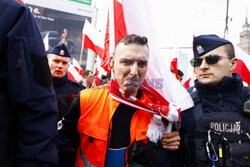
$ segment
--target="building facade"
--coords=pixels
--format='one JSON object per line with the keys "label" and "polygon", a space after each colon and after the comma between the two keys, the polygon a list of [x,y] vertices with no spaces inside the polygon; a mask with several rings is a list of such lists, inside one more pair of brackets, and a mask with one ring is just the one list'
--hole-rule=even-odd
{"label": "building facade", "polygon": [[240,43],[238,45],[239,47],[249,55],[250,55],[250,24],[248,24],[248,21],[247,16],[244,24],[242,27],[242,32],[240,34]]}

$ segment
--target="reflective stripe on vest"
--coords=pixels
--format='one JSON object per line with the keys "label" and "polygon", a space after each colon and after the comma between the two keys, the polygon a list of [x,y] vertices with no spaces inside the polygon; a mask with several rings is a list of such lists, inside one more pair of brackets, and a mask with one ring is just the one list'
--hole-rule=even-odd
{"label": "reflective stripe on vest", "polygon": [[81,149],[79,149],[79,154],[80,152],[81,159],[83,163],[84,167],[94,167],[87,159],[85,155],[83,153]]}

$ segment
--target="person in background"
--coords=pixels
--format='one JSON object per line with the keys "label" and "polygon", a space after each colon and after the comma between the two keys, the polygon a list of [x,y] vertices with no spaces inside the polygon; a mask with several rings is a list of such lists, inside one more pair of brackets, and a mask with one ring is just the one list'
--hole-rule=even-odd
{"label": "person in background", "polygon": [[[111,68],[114,74],[115,80],[111,79],[111,83],[92,89],[81,91],[79,96],[74,99],[70,107],[68,114],[66,114],[62,122],[63,127],[59,132],[60,135],[66,138],[78,129],[81,139],[80,149],[78,153],[78,165],[102,167],[125,167],[129,162],[130,166],[137,165],[164,167],[175,166],[174,155],[174,150],[178,149],[180,142],[179,133],[175,131],[167,134],[164,141],[164,149],[158,146],[152,146],[148,144],[147,130],[153,115],[152,113],[137,109],[125,103],[121,103],[114,99],[114,92],[124,91],[127,95],[150,103],[154,99],[150,99],[143,89],[139,89],[145,77],[147,71],[149,54],[149,49],[147,43],[147,38],[132,34],[124,37],[118,41],[114,55],[111,60]],[[122,99],[122,94],[118,96]]]}
{"label": "person in background", "polygon": [[84,79],[82,84],[86,89],[87,87],[87,89],[92,87],[94,79],[94,76],[92,71],[91,70],[88,70],[84,71],[84,76],[83,77]]}
{"label": "person in background", "polygon": [[[178,80],[181,84],[182,83],[183,77],[184,75],[182,71],[178,69],[177,68]],[[171,71],[174,75],[174,70],[172,70]]]}
{"label": "person in background", "polygon": [[58,160],[55,143],[55,139],[57,127],[57,109],[55,96],[52,84],[52,80],[45,51],[44,46],[39,30],[33,17],[28,7],[15,0],[0,0],[0,64],[0,128],[0,167],[57,167]]}
{"label": "person in background", "polygon": [[68,49],[69,53],[73,53],[72,52],[74,48],[74,43],[68,39],[68,36],[69,32],[67,28],[64,28],[62,34],[61,33],[61,38],[59,42],[59,44],[65,44]]}
{"label": "person in background", "polygon": [[194,67],[194,73],[196,77],[194,89],[192,89],[191,96],[194,102],[194,107],[181,112],[181,118],[182,122],[181,129],[181,138],[182,138],[180,150],[181,155],[179,157],[183,157],[183,166],[189,167],[209,167],[214,166],[218,167],[231,166],[235,167],[248,166],[250,165],[249,156],[250,158],[250,117],[249,113],[250,109],[249,105],[250,91],[249,87],[243,87],[242,78],[236,73],[232,73],[237,64],[237,60],[235,56],[234,48],[231,42],[216,35],[202,35],[194,38],[193,44],[194,54],[194,58],[190,61],[192,66]]}
{"label": "person in background", "polygon": [[[72,81],[68,78],[67,70],[68,70],[71,57],[69,53],[65,44],[58,44],[50,50],[48,52],[48,62],[53,80],[53,85],[56,93],[56,97],[58,109],[59,110],[58,119],[58,128],[60,128],[62,119],[65,114],[66,114],[72,100],[76,94],[83,89],[84,89],[84,87],[77,83]],[[65,141],[59,136],[57,138],[57,145],[59,161],[59,167],[74,167],[76,158],[76,154],[79,142],[79,136],[77,135],[73,136],[73,134],[69,139],[69,141],[67,145],[61,146]]]}

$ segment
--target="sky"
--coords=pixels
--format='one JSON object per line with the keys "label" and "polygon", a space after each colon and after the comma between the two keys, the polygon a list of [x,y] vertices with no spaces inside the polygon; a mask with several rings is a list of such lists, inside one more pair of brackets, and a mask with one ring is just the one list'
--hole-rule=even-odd
{"label": "sky", "polygon": [[[203,34],[216,34],[221,37],[224,37],[225,22],[226,12],[227,0],[153,0],[152,3],[152,7],[154,11],[156,28],[157,28],[159,33],[163,34],[164,38],[159,39],[161,46],[171,46],[176,45],[184,47],[191,46],[192,42],[193,35],[197,36]],[[229,8],[228,13],[229,17],[228,24],[228,33],[226,38],[235,43],[239,43],[239,36],[247,14],[248,14],[248,23],[250,23],[250,0],[229,0]]]}

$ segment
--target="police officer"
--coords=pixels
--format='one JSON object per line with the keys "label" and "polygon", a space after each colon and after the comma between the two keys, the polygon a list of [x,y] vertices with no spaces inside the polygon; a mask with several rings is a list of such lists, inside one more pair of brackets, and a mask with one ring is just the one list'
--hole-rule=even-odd
{"label": "police officer", "polygon": [[28,7],[15,0],[0,0],[0,64],[0,137],[0,167],[33,167],[37,166],[48,167],[57,167],[57,155],[54,141],[56,133],[57,109],[55,97],[52,85],[52,80],[43,43],[35,21]]}
{"label": "police officer", "polygon": [[243,106],[249,97],[249,88],[243,87],[242,80],[240,76],[236,73],[232,73],[237,64],[237,59],[235,58],[234,47],[229,41],[214,35],[202,35],[194,38],[193,44],[194,52],[194,58],[190,61],[192,66],[194,67],[194,73],[197,79],[195,81],[195,87],[191,93],[193,99],[195,104],[193,108],[181,112],[182,125],[181,130],[181,136],[182,140],[181,145],[182,157],[184,157],[184,164],[187,166],[200,166],[204,167],[211,166],[237,166],[249,166],[250,164],[249,158],[250,142],[249,133],[250,135],[250,124],[249,117],[244,114]]}
{"label": "police officer", "polygon": [[[53,77],[53,84],[56,94],[56,98],[59,112],[58,119],[58,126],[60,129],[60,123],[62,119],[62,118],[67,111],[72,100],[77,93],[84,88],[84,87],[79,84],[68,79],[68,76],[67,71],[69,67],[71,57],[65,44],[58,44],[49,51],[47,57],[48,55],[49,68],[50,66],[51,73]],[[58,136],[57,139],[58,150],[59,162],[59,166],[61,167],[65,166],[66,167],[74,167],[76,157],[76,153],[79,141],[79,137],[80,136],[76,135],[75,136],[71,136],[70,140],[71,140],[67,145],[59,146],[63,143],[63,139]]]}

